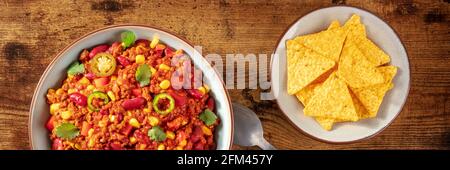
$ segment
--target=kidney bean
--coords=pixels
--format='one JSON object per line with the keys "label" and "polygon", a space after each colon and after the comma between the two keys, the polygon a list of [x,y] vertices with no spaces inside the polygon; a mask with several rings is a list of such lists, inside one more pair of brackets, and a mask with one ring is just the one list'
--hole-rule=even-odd
{"label": "kidney bean", "polygon": [[53,140],[52,149],[55,150],[61,150],[65,149],[63,147],[62,140],[58,138],[57,138]]}
{"label": "kidney bean", "polygon": [[90,59],[91,59],[98,53],[104,52],[108,50],[109,46],[104,44],[103,45],[99,45],[93,48],[89,54]]}
{"label": "kidney bean", "polygon": [[46,124],[46,128],[50,131],[52,131],[54,128],[54,124],[55,116],[51,116],[49,120],[48,120]]}
{"label": "kidney bean", "polygon": [[69,95],[69,99],[76,104],[80,106],[86,106],[87,104],[87,97],[80,93],[76,92],[74,93],[73,93]]}
{"label": "kidney bean", "polygon": [[215,105],[215,100],[211,97],[210,96],[207,102],[206,106],[209,110],[214,111]]}
{"label": "kidney bean", "polygon": [[137,98],[129,99],[125,100],[122,104],[122,107],[126,110],[130,110],[137,109],[143,106],[145,102],[145,99],[142,97],[135,97]]}
{"label": "kidney bean", "polygon": [[120,132],[125,135],[128,136],[130,133],[133,127],[131,125],[127,124],[126,126],[122,128]]}
{"label": "kidney bean", "polygon": [[117,59],[119,63],[123,66],[127,66],[130,65],[130,61],[126,58],[122,56],[118,56]]}
{"label": "kidney bean", "polygon": [[186,93],[183,93],[185,92],[181,90],[179,91],[168,91],[169,95],[173,97],[175,101],[175,105],[179,107],[180,106],[182,106],[186,104],[187,102],[187,98]]}
{"label": "kidney bean", "polygon": [[164,51],[165,56],[166,56],[170,57],[174,55],[174,53],[173,49],[172,49],[169,47],[167,47]]}
{"label": "kidney bean", "polygon": [[188,89],[186,90],[189,95],[196,99],[201,99],[203,95],[199,90],[195,89]]}
{"label": "kidney bean", "polygon": [[87,79],[91,80],[95,79],[95,74],[91,73],[86,73],[85,76]]}

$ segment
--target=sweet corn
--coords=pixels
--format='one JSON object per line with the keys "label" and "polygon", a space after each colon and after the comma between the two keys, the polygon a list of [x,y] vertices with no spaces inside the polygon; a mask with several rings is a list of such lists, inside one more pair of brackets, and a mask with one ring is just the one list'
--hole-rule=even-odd
{"label": "sweet corn", "polygon": [[140,126],[140,124],[137,119],[133,118],[132,117],[129,121],[129,124],[134,127],[137,128],[141,127]]}
{"label": "sweet corn", "polygon": [[135,62],[138,64],[143,64],[145,61],[145,57],[142,55],[137,55],[135,59]]}
{"label": "sweet corn", "polygon": [[55,115],[56,113],[60,108],[60,103],[54,103],[50,105],[50,113],[51,115]]}
{"label": "sweet corn", "polygon": [[61,118],[65,119],[69,119],[72,115],[72,112],[69,110],[65,111],[64,110],[61,114]]}
{"label": "sweet corn", "polygon": [[94,129],[92,128],[88,130],[88,137],[91,137],[93,135],[94,131]]}
{"label": "sweet corn", "polygon": [[170,70],[170,67],[165,64],[160,64],[159,67],[160,70],[166,70],[166,71]]}
{"label": "sweet corn", "polygon": [[153,67],[150,67],[150,70],[152,75],[156,73],[157,70]]}
{"label": "sweet corn", "polygon": [[170,86],[170,81],[168,80],[162,80],[164,81],[160,82],[159,86],[161,89],[165,89],[164,90],[169,88]]}
{"label": "sweet corn", "polygon": [[77,92],[77,89],[68,89],[68,94],[71,94]]}
{"label": "sweet corn", "polygon": [[150,125],[153,126],[155,126],[159,124],[159,119],[158,118],[153,116],[149,116],[148,120]]}
{"label": "sweet corn", "polygon": [[156,46],[159,42],[159,35],[158,34],[154,34],[153,38],[150,44],[150,48],[155,48]]}
{"label": "sweet corn", "polygon": [[206,89],[202,86],[203,87],[199,87],[197,90],[201,91],[199,92],[202,93],[203,95],[206,94]]}
{"label": "sweet corn", "polygon": [[157,148],[157,150],[165,150],[165,148],[164,144],[159,144]]}
{"label": "sweet corn", "polygon": [[145,144],[140,144],[139,146],[139,150],[143,150],[146,149],[147,145]]}
{"label": "sweet corn", "polygon": [[174,132],[170,131],[167,131],[166,133],[166,137],[173,140],[175,137],[175,136]]}
{"label": "sweet corn", "polygon": [[183,150],[183,147],[182,146],[178,146],[174,149],[177,150]]}
{"label": "sweet corn", "polygon": [[113,81],[117,80],[117,76],[111,76],[110,80]]}
{"label": "sweet corn", "polygon": [[130,139],[129,139],[131,144],[133,144],[137,142],[136,138],[134,137],[130,137]]}
{"label": "sweet corn", "polygon": [[88,147],[93,147],[95,145],[95,141],[94,138],[91,138],[88,143]]}
{"label": "sweet corn", "polygon": [[176,49],[175,55],[178,55],[183,54],[183,50],[182,49],[178,49],[177,51]]}
{"label": "sweet corn", "polygon": [[56,94],[58,95],[62,95],[64,92],[64,90],[60,88],[56,90]]}
{"label": "sweet corn", "polygon": [[79,82],[81,84],[86,85],[90,84],[90,80],[85,77],[84,77],[80,79]]}
{"label": "sweet corn", "polygon": [[114,115],[110,115],[109,118],[110,122],[114,122],[116,118],[116,116]]}
{"label": "sweet corn", "polygon": [[107,125],[106,121],[102,121],[104,120],[100,121],[99,120],[98,125],[100,127],[105,127]]}
{"label": "sweet corn", "polygon": [[211,130],[207,127],[206,126],[202,126],[201,128],[203,133],[208,136],[211,136],[212,134]]}
{"label": "sweet corn", "polygon": [[187,145],[187,141],[188,140],[184,139],[180,141],[178,145],[179,146],[183,147]]}
{"label": "sweet corn", "polygon": [[111,101],[115,101],[116,99],[114,93],[112,91],[108,91],[107,94],[111,100]]}
{"label": "sweet corn", "polygon": [[131,117],[132,116],[132,112],[131,111],[127,111],[126,115],[127,113],[127,116]]}
{"label": "sweet corn", "polygon": [[90,90],[91,91],[95,89],[95,86],[93,85],[88,85],[86,88],[86,90]]}
{"label": "sweet corn", "polygon": [[210,90],[210,89],[208,85],[204,84],[203,86],[205,89],[207,94]]}
{"label": "sweet corn", "polygon": [[149,108],[145,108],[142,110],[146,113],[150,113],[151,111]]}

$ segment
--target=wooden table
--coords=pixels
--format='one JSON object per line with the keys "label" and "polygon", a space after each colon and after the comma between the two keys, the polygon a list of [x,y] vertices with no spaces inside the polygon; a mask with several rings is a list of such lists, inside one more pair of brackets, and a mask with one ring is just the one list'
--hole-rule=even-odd
{"label": "wooden table", "polygon": [[[399,34],[408,51],[411,67],[412,86],[406,105],[398,118],[384,131],[371,139],[352,144],[333,145],[316,141],[304,135],[291,125],[278,107],[275,101],[259,101],[259,90],[229,90],[232,100],[245,105],[256,111],[263,124],[266,139],[279,149],[450,149],[450,58],[449,54],[450,44],[448,15],[450,6],[448,0],[430,2],[426,0],[385,2],[386,1],[347,1],[343,0],[313,1],[282,0],[278,1],[229,1],[225,0],[214,2],[199,0],[195,2],[168,2],[155,0],[148,4],[143,1],[62,1],[23,1],[1,0],[0,6],[0,149],[29,149],[28,132],[28,120],[30,103],[34,89],[43,71],[58,52],[75,39],[95,29],[114,24],[133,23],[151,25],[172,31],[198,45],[203,45],[203,54],[216,53],[224,56],[228,53],[260,53],[271,54],[278,39],[287,27],[299,17],[314,9],[339,4],[344,4],[364,8],[374,13],[390,24]],[[234,146],[235,149],[257,149],[254,147],[246,147]]]}

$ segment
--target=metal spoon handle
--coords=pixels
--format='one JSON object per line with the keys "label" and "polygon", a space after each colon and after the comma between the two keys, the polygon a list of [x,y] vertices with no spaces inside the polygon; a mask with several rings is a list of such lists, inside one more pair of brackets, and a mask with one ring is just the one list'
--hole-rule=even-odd
{"label": "metal spoon handle", "polygon": [[262,149],[265,150],[278,150],[266,140],[263,138],[260,140],[259,141],[257,145],[258,146]]}

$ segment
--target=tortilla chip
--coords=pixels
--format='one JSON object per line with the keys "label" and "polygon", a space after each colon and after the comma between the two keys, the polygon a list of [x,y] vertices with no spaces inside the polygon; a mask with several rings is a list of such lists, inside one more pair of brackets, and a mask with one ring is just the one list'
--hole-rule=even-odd
{"label": "tortilla chip", "polygon": [[288,52],[287,56],[288,66],[288,85],[287,89],[289,94],[294,94],[301,90],[320,76],[325,73],[329,70],[333,68],[335,64],[335,62],[309,49],[303,47],[294,52],[289,49],[293,45],[288,42]]}
{"label": "tortilla chip", "polygon": [[376,65],[374,66],[379,66],[387,63],[390,62],[390,57],[374,44],[372,41],[365,37],[358,37],[353,39],[350,41],[354,41],[354,43],[367,59],[374,64]]}
{"label": "tortilla chip", "polygon": [[295,94],[299,101],[300,101],[305,107],[310,98],[314,95],[314,91],[317,87],[321,85],[320,83],[314,83],[316,84],[311,84],[302,89],[298,92]]}
{"label": "tortilla chip", "polygon": [[384,80],[383,75],[376,69],[375,65],[368,61],[359,49],[350,41],[346,41],[345,45],[344,45],[339,64],[338,69],[338,76],[344,79],[349,86],[355,88],[360,88],[382,83]]}
{"label": "tortilla chip", "polygon": [[329,131],[332,129],[334,122],[335,124],[335,119],[331,118],[317,117],[315,119],[321,127],[325,130]]}
{"label": "tortilla chip", "polygon": [[365,26],[361,23],[359,15],[353,14],[349,20],[344,24],[343,28],[347,34],[347,36],[351,38],[354,37],[366,37],[366,33]]}
{"label": "tortilla chip", "polygon": [[344,29],[337,28],[339,29],[334,29],[323,31],[318,33],[301,36],[298,37],[293,40],[297,42],[303,45],[326,57],[333,60],[333,61],[338,62],[339,58],[346,35]]}
{"label": "tortilla chip", "polygon": [[335,28],[339,28],[340,26],[340,24],[338,20],[334,20],[334,22],[333,20],[327,29],[328,30],[334,29]]}
{"label": "tortilla chip", "polygon": [[368,116],[366,116],[370,118],[376,116],[380,106],[387,91],[391,89],[393,86],[392,82],[391,82],[397,71],[397,68],[394,66],[384,66],[386,67],[382,67],[376,68],[382,73],[385,78],[385,82],[367,87],[362,88],[358,88],[352,89],[353,92],[358,99],[367,111],[368,112]]}
{"label": "tortilla chip", "polygon": [[304,114],[308,116],[329,118],[342,120],[345,121],[357,121],[358,117],[349,91],[347,86],[344,81],[338,78],[336,74],[332,74],[319,88],[315,90],[314,94],[309,101],[306,106],[304,110]]}

